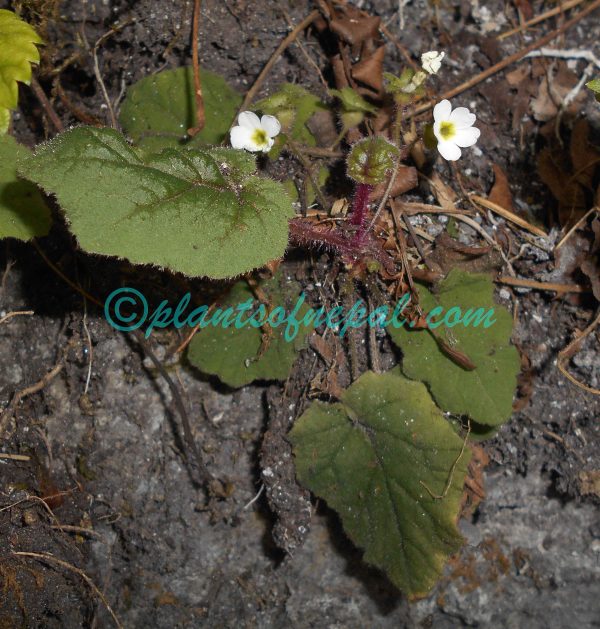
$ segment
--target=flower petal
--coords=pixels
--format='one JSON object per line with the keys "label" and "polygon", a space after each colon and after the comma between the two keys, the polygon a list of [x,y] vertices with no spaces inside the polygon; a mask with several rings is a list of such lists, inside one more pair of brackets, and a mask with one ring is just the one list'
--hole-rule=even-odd
{"label": "flower petal", "polygon": [[465,107],[459,107],[452,111],[450,116],[450,120],[455,123],[457,129],[464,129],[470,127],[475,123],[476,119],[476,115],[472,113]]}
{"label": "flower petal", "polygon": [[269,138],[267,145],[262,148],[262,150],[264,153],[268,153],[271,149],[272,148],[274,143],[274,139],[273,138]]}
{"label": "flower petal", "polygon": [[455,142],[450,142],[438,142],[438,150],[444,159],[450,161],[454,161],[458,160],[461,156],[461,150]]}
{"label": "flower petal", "polygon": [[230,136],[231,144],[234,149],[245,149],[249,146],[250,142],[251,130],[246,127],[240,126],[235,126],[231,129]]}
{"label": "flower petal", "polygon": [[450,116],[452,107],[450,101],[446,99],[444,99],[434,107],[433,113],[434,119],[437,122],[445,120],[448,120],[449,116]]}
{"label": "flower petal", "polygon": [[268,135],[272,138],[278,135],[281,130],[281,126],[277,118],[273,116],[269,115],[263,115],[261,119],[261,124],[262,128],[266,131]]}
{"label": "flower petal", "polygon": [[476,127],[467,127],[469,128],[458,129],[454,137],[453,136],[453,141],[460,147],[468,147],[472,146],[476,143],[480,136],[480,129]]}
{"label": "flower petal", "polygon": [[239,113],[238,120],[239,125],[248,129],[252,130],[260,127],[260,121],[258,117],[255,113],[248,111]]}

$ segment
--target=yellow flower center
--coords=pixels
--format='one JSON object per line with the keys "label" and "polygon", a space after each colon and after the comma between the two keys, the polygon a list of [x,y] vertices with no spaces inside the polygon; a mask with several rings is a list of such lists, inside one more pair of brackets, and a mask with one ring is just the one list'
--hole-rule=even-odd
{"label": "yellow flower center", "polygon": [[254,131],[251,137],[253,143],[257,146],[267,146],[269,138],[265,130],[258,128],[254,130]]}
{"label": "yellow flower center", "polygon": [[444,140],[448,140],[452,138],[456,133],[456,128],[454,122],[444,121],[440,123],[439,133]]}

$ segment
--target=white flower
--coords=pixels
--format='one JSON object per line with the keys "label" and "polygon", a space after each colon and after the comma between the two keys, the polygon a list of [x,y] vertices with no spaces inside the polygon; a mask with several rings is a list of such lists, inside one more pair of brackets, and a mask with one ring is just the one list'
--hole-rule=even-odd
{"label": "white flower", "polygon": [[436,74],[439,70],[441,66],[442,61],[445,56],[445,52],[430,51],[421,55],[421,60],[422,66],[425,71],[430,74]]}
{"label": "white flower", "polygon": [[438,141],[438,149],[443,158],[449,161],[457,161],[461,155],[461,147],[470,147],[476,143],[480,135],[480,130],[472,125],[476,122],[476,116],[464,107],[459,107],[453,110],[449,100],[443,100],[435,106],[433,111],[434,119],[433,131]]}
{"label": "white flower", "polygon": [[263,115],[260,120],[255,113],[248,111],[240,113],[238,119],[238,126],[234,126],[231,130],[230,138],[232,147],[236,149],[243,149],[253,152],[263,151],[268,153],[274,144],[274,139],[280,132],[281,126],[276,117],[269,115]]}

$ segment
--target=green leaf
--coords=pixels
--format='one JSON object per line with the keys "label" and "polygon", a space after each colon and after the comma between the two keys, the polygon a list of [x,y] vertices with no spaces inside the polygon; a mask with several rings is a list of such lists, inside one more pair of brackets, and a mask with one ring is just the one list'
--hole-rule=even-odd
{"label": "green leaf", "polygon": [[282,85],[278,91],[272,95],[255,103],[254,107],[265,114],[276,116],[281,124],[283,132],[288,135],[294,140],[310,146],[316,146],[316,140],[307,125],[308,122],[317,111],[327,109],[326,105],[318,98],[305,89],[295,84],[286,83]]}
{"label": "green leaf", "polygon": [[586,84],[586,86],[597,94],[600,94],[600,78],[596,78]]}
{"label": "green leaf", "polygon": [[[257,380],[285,380],[289,374],[298,352],[304,345],[305,329],[289,342],[284,338],[285,325],[271,328],[272,334],[263,354],[259,357],[262,344],[263,332],[262,328],[248,326],[238,329],[234,325],[225,328],[221,325],[205,327],[197,332],[189,346],[188,357],[191,364],[207,374],[216,375],[223,383],[236,388]],[[294,282],[286,281],[280,272],[274,278],[261,284],[260,288],[274,308],[281,306],[288,312],[293,310],[300,296],[299,286]],[[261,306],[246,281],[241,281],[234,285],[221,307],[224,310],[252,300],[252,308],[242,317],[242,321],[247,319]],[[297,317],[301,317],[307,308],[303,306],[299,309]]]}
{"label": "green leaf", "polygon": [[350,87],[345,87],[340,90],[334,89],[330,89],[329,92],[332,96],[336,96],[340,101],[345,112],[350,112],[377,113],[377,108],[369,103],[353,89]]}
{"label": "green leaf", "polygon": [[350,177],[359,183],[374,185],[384,182],[388,172],[394,167],[395,160],[399,158],[400,152],[395,146],[380,136],[373,136],[359,141],[353,146],[347,159],[347,172]]}
{"label": "green leaf", "polygon": [[9,109],[0,107],[0,135],[3,135],[7,133],[10,125],[11,118]]}
{"label": "green leaf", "polygon": [[[451,308],[459,307],[464,315],[471,309],[493,309],[494,324],[487,328],[471,325],[466,327],[461,323],[452,327],[441,325],[433,332],[437,337],[454,350],[466,355],[477,368],[470,371],[453,362],[442,350],[430,331],[388,327],[393,340],[403,351],[402,370],[407,377],[425,382],[437,404],[444,410],[456,414],[470,416],[474,421],[487,426],[497,426],[508,420],[512,412],[512,401],[516,386],[516,379],[520,369],[520,360],[516,348],[509,343],[512,330],[512,316],[505,308],[495,303],[493,298],[494,284],[489,276],[482,274],[472,274],[454,269],[440,285],[436,296],[424,288],[419,288],[420,305],[426,314],[440,304],[444,309],[442,316]],[[451,324],[455,318],[450,314]]]}
{"label": "green leaf", "polygon": [[587,87],[595,93],[596,98],[600,103],[600,78],[596,78],[586,84]]}
{"label": "green leaf", "polygon": [[225,138],[243,98],[220,76],[207,70],[202,70],[201,74],[206,120],[205,128],[188,142],[187,130],[196,124],[196,111],[193,72],[189,66],[172,70],[167,70],[142,79],[128,89],[126,97],[121,107],[120,122],[124,130],[136,143],[148,151],[180,146],[187,142],[189,147],[205,144],[218,144]]}
{"label": "green leaf", "polygon": [[[295,424],[288,437],[294,445],[298,480],[338,512],[346,532],[354,543],[365,550],[364,560],[385,571],[392,582],[411,597],[423,596],[436,582],[449,555],[459,550],[463,540],[456,527],[465,475],[470,455],[467,449],[461,457],[462,442],[431,399],[424,385],[393,374],[375,374],[368,371],[343,393],[341,404],[313,403]],[[442,496],[451,477],[451,482],[444,498],[433,498],[425,486],[436,496]]]}
{"label": "green leaf", "polygon": [[37,236],[42,236],[48,233],[50,226],[50,212],[36,187],[30,183],[17,179],[17,160],[24,158],[31,152],[25,147],[18,144],[12,136],[0,136],[0,238],[10,237],[25,241]]}
{"label": "green leaf", "polygon": [[36,43],[41,45],[42,41],[33,28],[12,12],[7,10],[0,10],[0,108],[13,109],[18,105],[18,81],[29,84],[31,77],[31,63],[39,63],[40,57]]}
{"label": "green leaf", "polygon": [[283,256],[288,241],[288,220],[293,214],[291,203],[280,183],[253,175],[256,168],[252,155],[230,149],[165,149],[161,153],[148,156],[130,146],[115,130],[81,127],[66,132],[38,147],[35,154],[21,165],[20,174],[55,195],[65,214],[72,231],[85,251],[127,259],[134,263],[158,265],[190,276],[231,277],[261,266],[270,260]]}

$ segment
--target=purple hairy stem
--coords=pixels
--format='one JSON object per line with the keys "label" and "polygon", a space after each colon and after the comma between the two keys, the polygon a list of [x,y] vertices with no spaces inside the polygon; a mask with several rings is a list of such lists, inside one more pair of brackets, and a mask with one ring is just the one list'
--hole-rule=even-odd
{"label": "purple hairy stem", "polygon": [[351,217],[351,224],[359,227],[360,232],[365,225],[368,207],[369,196],[373,188],[372,184],[360,183],[356,186],[356,190]]}
{"label": "purple hairy stem", "polygon": [[334,231],[327,231],[316,228],[305,220],[299,219],[292,219],[289,223],[291,239],[299,244],[328,247],[337,251],[349,260],[356,260],[360,255],[365,255],[377,261],[392,275],[396,273],[394,261],[378,242],[365,233],[361,238],[361,243],[356,243],[356,236],[351,239],[342,233]]}

